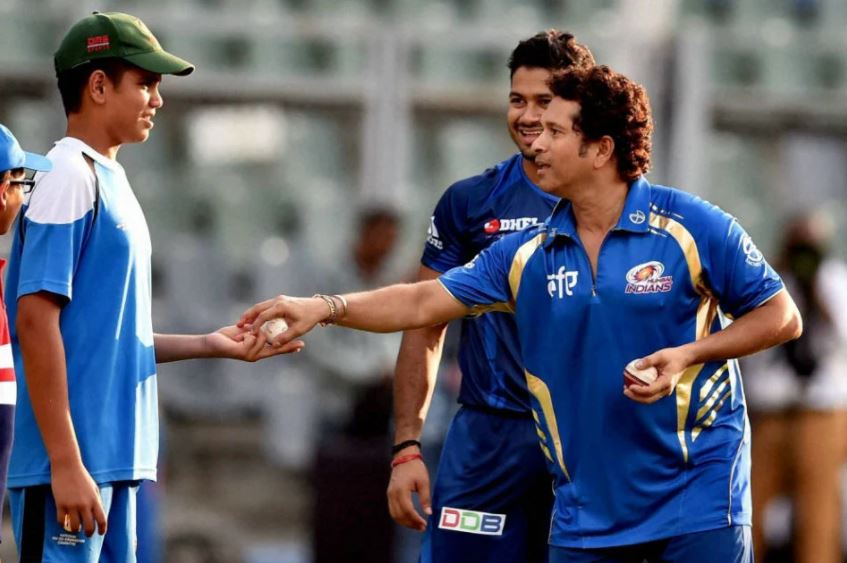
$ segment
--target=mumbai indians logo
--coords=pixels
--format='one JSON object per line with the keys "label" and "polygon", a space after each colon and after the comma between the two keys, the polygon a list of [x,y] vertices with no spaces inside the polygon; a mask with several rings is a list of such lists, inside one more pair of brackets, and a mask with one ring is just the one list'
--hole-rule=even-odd
{"label": "mumbai indians logo", "polygon": [[438,230],[435,224],[435,218],[433,215],[431,218],[430,225],[427,231],[426,241],[441,251],[443,248],[443,241],[440,240]]}
{"label": "mumbai indians logo", "polygon": [[665,268],[661,262],[655,261],[651,261],[646,263],[638,265],[629,270],[626,277],[628,283],[626,287],[625,293],[630,294],[647,294],[665,292],[671,291],[673,283],[672,276],[662,276]]}
{"label": "mumbai indians logo", "polygon": [[485,535],[494,535],[498,536],[502,535],[506,519],[506,515],[481,512],[454,508],[444,507],[441,512],[441,517],[439,523],[439,528],[461,532]]}

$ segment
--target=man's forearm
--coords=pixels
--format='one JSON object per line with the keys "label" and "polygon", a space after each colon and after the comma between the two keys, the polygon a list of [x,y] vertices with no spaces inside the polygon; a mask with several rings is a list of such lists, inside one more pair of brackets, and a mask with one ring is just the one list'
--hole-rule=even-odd
{"label": "man's forearm", "polygon": [[410,440],[419,440],[426,417],[435,385],[438,366],[441,356],[446,328],[443,324],[416,330],[408,331],[404,334],[395,370],[394,391],[395,444]]}
{"label": "man's forearm", "polygon": [[398,284],[376,290],[345,295],[348,306],[347,312],[338,323],[342,326],[373,332],[390,332],[427,327],[467,315],[470,309],[454,299],[435,279],[411,284]]}
{"label": "man's forearm", "polygon": [[690,364],[698,364],[712,361],[743,357],[760,351],[798,337],[802,331],[802,320],[793,301],[787,291],[783,290],[766,303],[742,316],[725,329],[711,335],[704,339],[687,344],[683,347],[691,359]]}

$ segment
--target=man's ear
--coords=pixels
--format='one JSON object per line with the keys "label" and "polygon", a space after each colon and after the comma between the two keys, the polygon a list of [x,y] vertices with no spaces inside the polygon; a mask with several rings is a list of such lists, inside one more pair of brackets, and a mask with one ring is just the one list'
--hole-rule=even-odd
{"label": "man's ear", "polygon": [[100,105],[104,104],[106,100],[106,91],[109,80],[104,71],[99,69],[92,72],[88,80],[86,92],[94,103]]}
{"label": "man's ear", "polygon": [[614,157],[615,144],[613,139],[609,136],[603,136],[597,143],[597,152],[594,161],[594,167],[598,169],[602,167]]}

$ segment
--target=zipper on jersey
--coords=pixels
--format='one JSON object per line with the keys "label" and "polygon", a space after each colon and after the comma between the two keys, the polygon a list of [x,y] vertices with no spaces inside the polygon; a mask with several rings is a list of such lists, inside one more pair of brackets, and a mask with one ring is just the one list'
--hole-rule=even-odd
{"label": "zipper on jersey", "polygon": [[591,275],[591,286],[592,297],[597,297],[597,278],[599,275],[603,248],[611,233],[621,230],[617,227],[614,227],[608,231],[604,237],[598,250],[597,263],[597,271],[595,272],[591,264],[590,258],[581,240],[577,234],[574,239],[582,251],[585,258],[588,264],[588,268]]}

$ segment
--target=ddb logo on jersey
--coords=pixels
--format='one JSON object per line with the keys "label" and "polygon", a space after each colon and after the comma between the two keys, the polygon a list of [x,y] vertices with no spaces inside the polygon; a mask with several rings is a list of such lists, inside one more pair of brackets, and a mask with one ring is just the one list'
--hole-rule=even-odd
{"label": "ddb logo on jersey", "polygon": [[506,515],[502,514],[496,514],[460,509],[455,508],[443,507],[441,513],[441,517],[439,523],[439,528],[468,533],[486,535],[502,535],[506,519]]}

